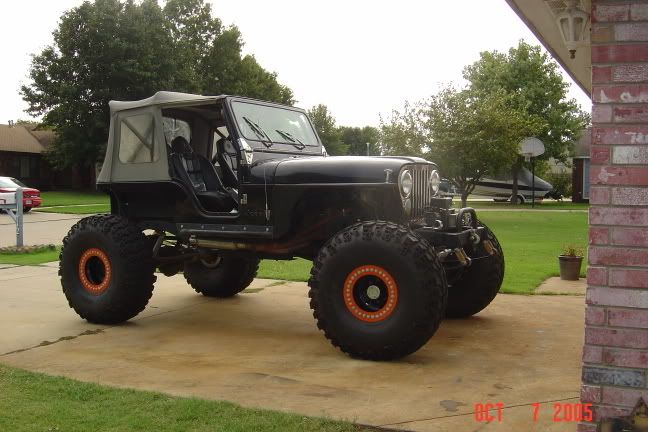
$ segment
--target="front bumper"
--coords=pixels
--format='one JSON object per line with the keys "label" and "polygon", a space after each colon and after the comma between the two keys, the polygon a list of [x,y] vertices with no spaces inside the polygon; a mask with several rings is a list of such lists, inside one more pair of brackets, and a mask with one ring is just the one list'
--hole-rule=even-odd
{"label": "front bumper", "polygon": [[434,198],[430,201],[431,205],[425,212],[425,225],[413,229],[416,233],[427,240],[436,248],[443,248],[456,249],[478,244],[486,239],[486,230],[478,222],[477,215],[474,209],[469,207],[460,209],[451,209],[452,198]]}
{"label": "front bumper", "polygon": [[423,227],[413,230],[419,235],[429,241],[434,247],[443,247],[453,249],[460,248],[464,248],[472,244],[477,244],[486,239],[485,234],[486,232],[484,228],[479,226],[475,228],[467,228],[457,232],[452,232],[440,231],[431,227]]}

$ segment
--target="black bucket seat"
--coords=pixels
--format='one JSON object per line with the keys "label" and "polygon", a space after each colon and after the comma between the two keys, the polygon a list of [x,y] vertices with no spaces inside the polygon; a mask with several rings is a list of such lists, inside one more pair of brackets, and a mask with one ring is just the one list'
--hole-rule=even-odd
{"label": "black bucket seat", "polygon": [[182,182],[191,188],[204,208],[211,211],[222,212],[230,212],[238,207],[236,193],[224,186],[214,167],[207,158],[198,154],[194,153],[192,148],[186,139],[181,136],[174,138],[171,144],[171,158],[173,169]]}

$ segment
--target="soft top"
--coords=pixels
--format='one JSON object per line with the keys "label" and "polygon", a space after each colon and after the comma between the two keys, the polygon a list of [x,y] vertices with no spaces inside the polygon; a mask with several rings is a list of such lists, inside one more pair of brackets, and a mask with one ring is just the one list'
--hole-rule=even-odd
{"label": "soft top", "polygon": [[160,91],[148,98],[135,101],[110,101],[109,105],[111,113],[138,108],[153,106],[157,106],[197,102],[208,102],[220,100],[225,97],[224,95],[212,96],[207,96],[184,93],[164,91]]}

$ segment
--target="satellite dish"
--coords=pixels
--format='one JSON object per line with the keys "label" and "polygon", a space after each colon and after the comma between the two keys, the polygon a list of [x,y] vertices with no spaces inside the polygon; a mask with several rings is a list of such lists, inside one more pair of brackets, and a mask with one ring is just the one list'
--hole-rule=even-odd
{"label": "satellite dish", "polygon": [[520,145],[519,154],[523,156],[527,162],[532,157],[536,157],[541,155],[545,152],[545,148],[543,142],[537,138],[533,137],[528,137],[521,140]]}

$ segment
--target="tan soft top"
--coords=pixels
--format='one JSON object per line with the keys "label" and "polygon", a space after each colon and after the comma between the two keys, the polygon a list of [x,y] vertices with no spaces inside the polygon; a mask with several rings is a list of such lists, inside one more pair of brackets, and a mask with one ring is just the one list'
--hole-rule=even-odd
{"label": "tan soft top", "polygon": [[190,103],[197,102],[206,102],[206,103],[223,99],[226,95],[207,96],[184,93],[164,91],[161,91],[148,98],[135,101],[110,101],[109,105],[111,113],[144,107],[169,105]]}

